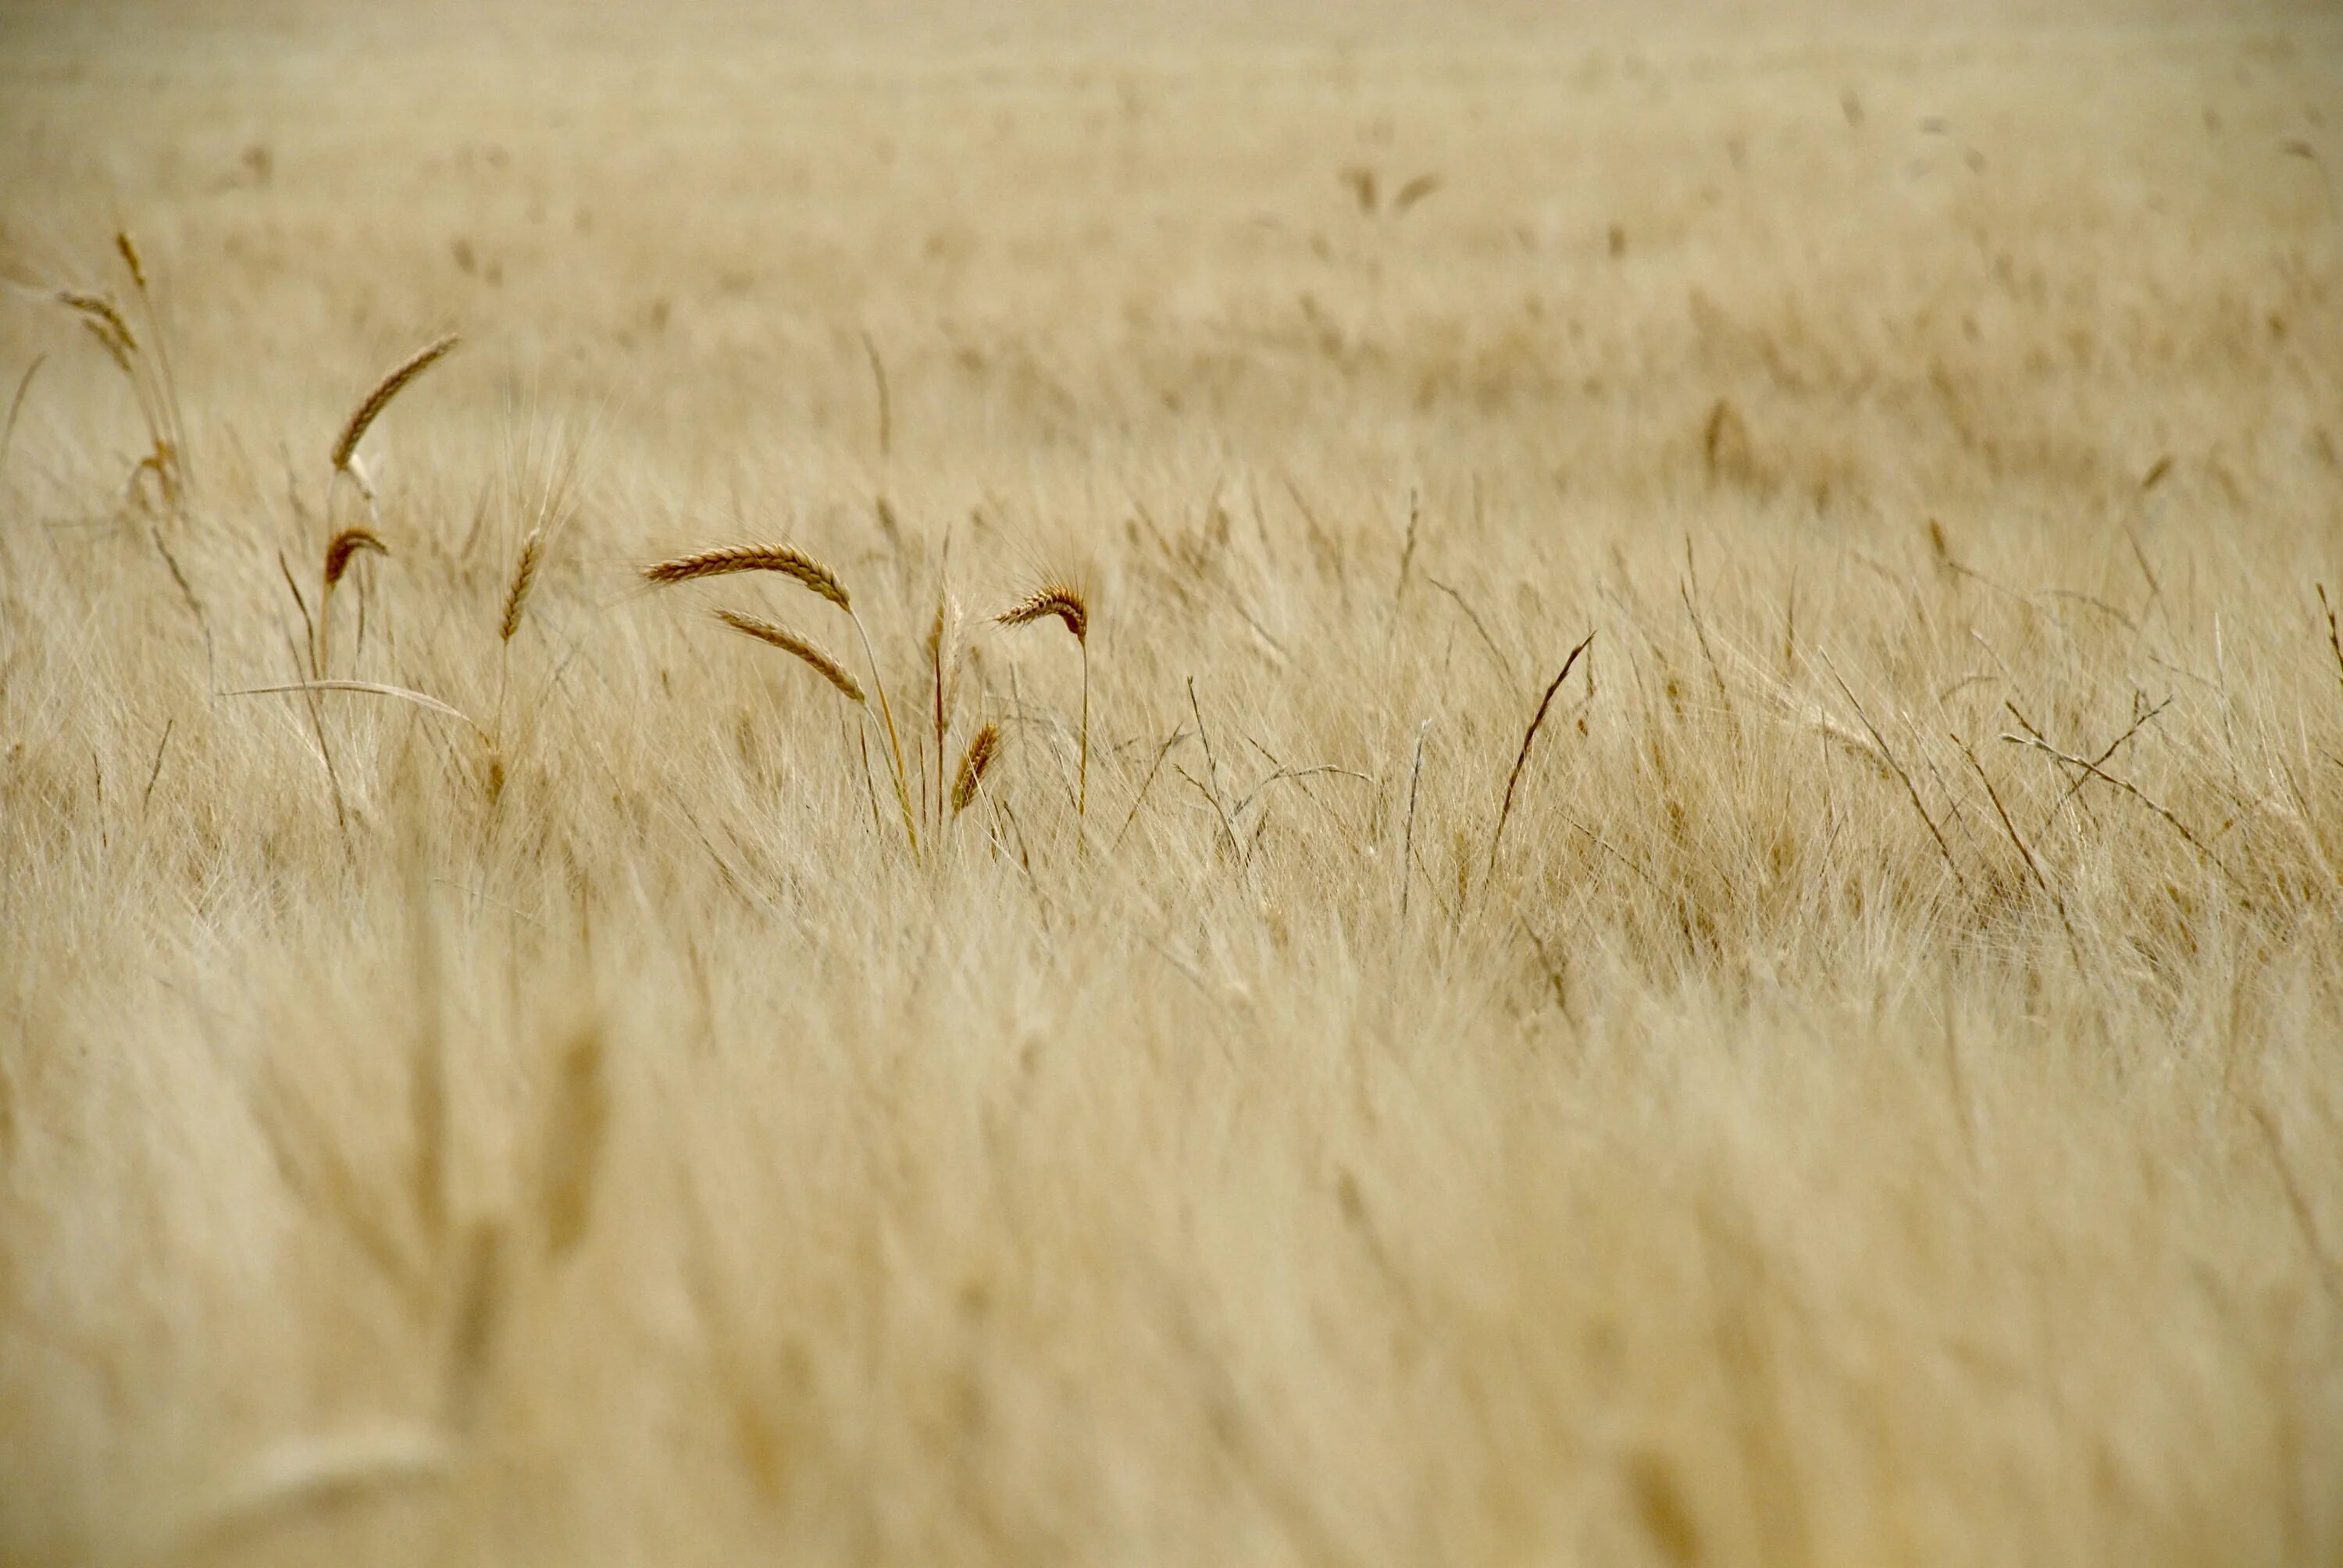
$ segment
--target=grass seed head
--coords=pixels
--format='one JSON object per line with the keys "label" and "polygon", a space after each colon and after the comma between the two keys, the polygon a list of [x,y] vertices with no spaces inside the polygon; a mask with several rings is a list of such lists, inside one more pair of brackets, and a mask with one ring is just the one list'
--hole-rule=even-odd
{"label": "grass seed head", "polygon": [[749,545],[720,548],[657,562],[644,569],[645,579],[655,586],[666,586],[743,572],[777,572],[790,578],[842,610],[851,611],[851,600],[840,579],[827,566],[802,551],[780,545]]}
{"label": "grass seed head", "polygon": [[1086,600],[1079,588],[1061,581],[1042,586],[995,618],[1002,626],[1020,627],[1054,617],[1060,619],[1077,641],[1086,643],[1088,618]]}
{"label": "grass seed head", "polygon": [[966,809],[974,799],[984,774],[997,755],[1001,736],[998,725],[988,723],[973,738],[960,761],[951,794],[952,809],[955,816]]}
{"label": "grass seed head", "polygon": [[782,627],[761,618],[721,608],[715,612],[719,619],[739,631],[786,651],[812,668],[850,700],[860,705],[866,701],[862,688],[840,664],[814,644]]}
{"label": "grass seed head", "polygon": [[387,557],[389,553],[387,546],[373,531],[362,527],[351,527],[337,533],[328,544],[324,559],[324,579],[328,589],[336,585],[346,573],[352,559],[360,551],[370,550]]}
{"label": "grass seed head", "polygon": [[518,628],[523,609],[531,592],[542,558],[545,534],[542,526],[532,529],[524,542],[506,598],[499,626],[499,640],[509,642]]}
{"label": "grass seed head", "polygon": [[460,338],[452,332],[422,347],[387,373],[353,412],[332,448],[331,464],[336,470],[347,469],[357,446],[370,426],[398,392],[457,347]]}

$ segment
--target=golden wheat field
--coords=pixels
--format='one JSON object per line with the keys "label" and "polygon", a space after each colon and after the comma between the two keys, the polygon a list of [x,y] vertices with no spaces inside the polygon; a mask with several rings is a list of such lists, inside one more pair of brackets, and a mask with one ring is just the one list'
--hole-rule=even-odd
{"label": "golden wheat field", "polygon": [[0,1560],[11,1563],[2306,1563],[2343,1562],[2343,18],[2328,7],[374,7],[208,1],[0,10]]}

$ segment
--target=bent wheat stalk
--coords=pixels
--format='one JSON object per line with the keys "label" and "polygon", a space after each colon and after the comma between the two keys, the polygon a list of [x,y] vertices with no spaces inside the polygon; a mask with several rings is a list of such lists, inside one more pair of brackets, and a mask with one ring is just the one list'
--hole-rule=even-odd
{"label": "bent wheat stalk", "polygon": [[373,531],[359,526],[340,530],[329,542],[324,556],[316,656],[316,673],[320,676],[330,675],[329,656],[332,624],[331,605],[335,588],[347,572],[355,556],[365,550],[388,556],[387,547]]}
{"label": "bent wheat stalk", "polygon": [[1044,585],[995,618],[999,624],[1008,627],[1021,627],[1053,618],[1059,619],[1077,642],[1081,658],[1081,695],[1078,774],[1078,818],[1086,817],[1086,798],[1090,678],[1087,654],[1088,611],[1085,600],[1079,588],[1061,581]]}
{"label": "bent wheat stalk", "polygon": [[841,581],[828,567],[804,552],[788,546],[763,544],[719,548],[660,561],[644,568],[643,577],[654,586],[667,586],[744,572],[773,572],[787,576],[850,615],[852,611],[850,598]]}

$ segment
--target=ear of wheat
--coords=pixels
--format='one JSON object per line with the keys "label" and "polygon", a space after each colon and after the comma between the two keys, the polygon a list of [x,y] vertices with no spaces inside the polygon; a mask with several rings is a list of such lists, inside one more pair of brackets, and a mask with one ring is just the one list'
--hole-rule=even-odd
{"label": "ear of wheat", "polygon": [[1079,818],[1086,817],[1088,727],[1090,684],[1087,652],[1088,608],[1081,590],[1061,580],[1045,584],[996,617],[997,622],[1007,627],[1021,627],[1054,618],[1061,621],[1076,640],[1080,651],[1081,672],[1081,709],[1080,728],[1077,805]]}
{"label": "ear of wheat", "polygon": [[1085,599],[1079,589],[1061,581],[1042,586],[995,618],[1001,625],[1016,628],[1055,617],[1079,642],[1086,643],[1088,614]]}
{"label": "ear of wheat", "polygon": [[364,527],[352,527],[337,533],[327,546],[324,560],[324,582],[328,590],[337,584],[356,555],[367,550],[388,556],[387,547],[377,535]]}
{"label": "ear of wheat", "polygon": [[332,603],[336,587],[347,572],[353,558],[362,551],[369,550],[387,556],[387,548],[378,537],[367,528],[354,527],[338,531],[328,543],[324,558],[313,674],[320,678],[328,675],[332,623]]}
{"label": "ear of wheat", "polygon": [[951,809],[955,818],[973,802],[984,774],[996,757],[1001,737],[997,725],[988,723],[974,736],[960,759],[951,790]]}
{"label": "ear of wheat", "polygon": [[518,628],[523,610],[532,590],[543,554],[545,529],[540,526],[532,528],[524,542],[508,588],[499,623],[499,640],[508,644]]}
{"label": "ear of wheat", "polygon": [[732,628],[791,654],[819,673],[843,696],[859,706],[866,703],[865,692],[852,676],[819,647],[772,621],[721,608],[715,612],[718,618]]}
{"label": "ear of wheat", "polygon": [[127,231],[118,231],[116,237],[116,249],[126,268],[135,286],[143,294],[147,290],[147,281],[141,256]]}
{"label": "ear of wheat", "polygon": [[55,296],[56,302],[82,317],[119,362],[136,352],[139,347],[138,341],[117,307],[109,299],[102,296],[61,289]]}
{"label": "ear of wheat", "polygon": [[330,453],[333,470],[350,473],[365,492],[367,487],[362,473],[352,466],[357,447],[369,427],[397,394],[458,346],[460,337],[452,332],[422,347],[387,372],[356,408],[345,425]]}
{"label": "ear of wheat", "polygon": [[668,559],[644,568],[643,577],[653,585],[666,586],[745,572],[776,572],[789,578],[849,614],[852,613],[851,598],[833,570],[803,551],[781,545],[747,545],[720,548]]}

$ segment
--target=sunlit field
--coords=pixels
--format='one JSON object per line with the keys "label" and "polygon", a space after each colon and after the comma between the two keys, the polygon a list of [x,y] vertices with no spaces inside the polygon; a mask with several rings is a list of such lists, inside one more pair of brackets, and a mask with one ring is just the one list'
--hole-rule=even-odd
{"label": "sunlit field", "polygon": [[2343,1558],[2343,46],[2330,7],[1540,13],[1430,6],[804,11],[235,5],[0,10],[0,1562],[31,1563],[2314,1563]]}

